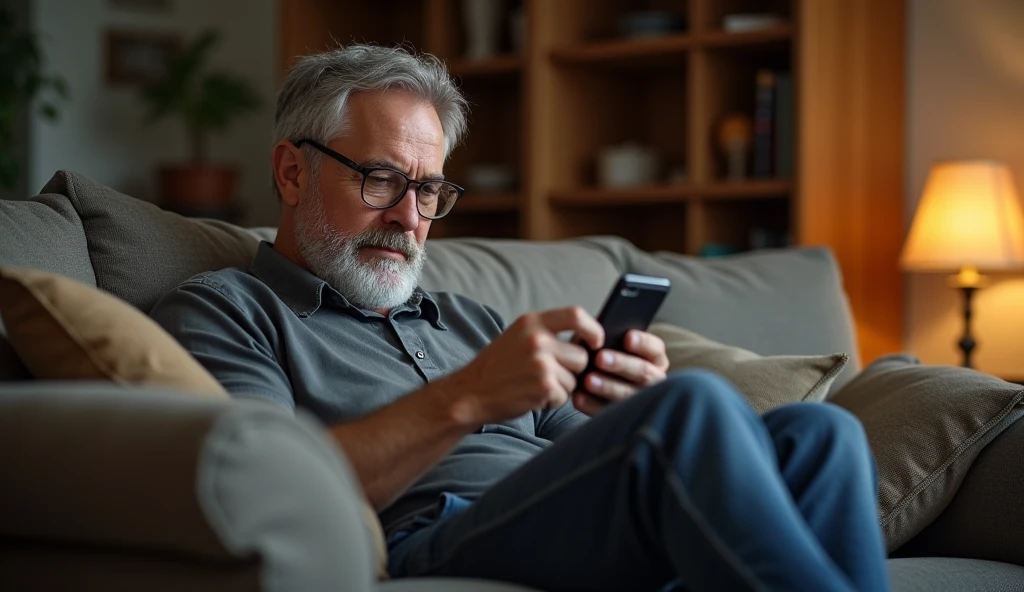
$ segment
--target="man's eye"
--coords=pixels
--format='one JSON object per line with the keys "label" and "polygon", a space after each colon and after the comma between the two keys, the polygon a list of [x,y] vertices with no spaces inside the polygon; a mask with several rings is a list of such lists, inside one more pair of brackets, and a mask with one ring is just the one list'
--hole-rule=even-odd
{"label": "man's eye", "polygon": [[432,197],[436,197],[440,190],[440,185],[436,183],[429,183],[421,185],[420,192],[426,196]]}
{"label": "man's eye", "polygon": [[370,175],[368,178],[368,182],[380,187],[385,187],[393,183],[393,179],[389,176],[385,175]]}

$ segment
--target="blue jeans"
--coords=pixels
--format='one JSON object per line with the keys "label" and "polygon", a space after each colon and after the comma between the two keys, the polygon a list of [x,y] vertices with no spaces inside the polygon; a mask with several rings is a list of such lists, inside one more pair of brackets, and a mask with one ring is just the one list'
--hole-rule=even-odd
{"label": "blue jeans", "polygon": [[685,371],[608,408],[490,488],[478,501],[450,512],[392,545],[389,569],[394,577],[421,575],[486,578],[515,582],[545,590],[746,590],[887,591],[886,556],[877,514],[877,478],[873,457],[858,419],[832,404],[795,403],[758,416],[731,384],[706,371]]}

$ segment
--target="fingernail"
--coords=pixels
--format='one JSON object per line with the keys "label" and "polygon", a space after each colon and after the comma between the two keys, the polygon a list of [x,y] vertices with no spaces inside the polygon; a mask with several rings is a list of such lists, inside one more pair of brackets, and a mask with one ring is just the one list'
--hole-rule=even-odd
{"label": "fingernail", "polygon": [[594,375],[590,375],[590,384],[591,388],[596,389],[601,388],[602,384],[602,380],[598,376]]}
{"label": "fingernail", "polygon": [[608,366],[612,365],[614,361],[614,355],[609,352],[603,352],[601,355],[601,359],[602,363]]}

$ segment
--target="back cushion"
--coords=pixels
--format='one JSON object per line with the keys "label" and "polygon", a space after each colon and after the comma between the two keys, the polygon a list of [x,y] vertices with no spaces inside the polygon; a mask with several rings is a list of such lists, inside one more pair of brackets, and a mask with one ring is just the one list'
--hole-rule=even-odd
{"label": "back cushion", "polygon": [[[41,269],[60,274],[90,285],[96,285],[96,280],[88,254],[84,229],[77,213],[65,197],[54,195],[42,195],[23,201],[0,200],[0,266],[15,266]],[[19,380],[28,378],[29,374],[14,353],[5,337],[6,333],[0,318],[0,380]]]}
{"label": "back cushion", "polygon": [[152,204],[128,196],[74,173],[59,170],[42,191],[66,196],[77,212],[88,239],[88,252],[95,274],[95,284],[147,313],[165,292],[197,273],[229,267],[248,267],[259,241],[257,234],[224,222],[190,219],[163,210]]}
{"label": "back cushion", "polygon": [[822,355],[842,352],[850,355],[849,363],[833,384],[832,393],[849,380],[860,368],[854,325],[837,264],[830,251],[824,248],[797,248],[791,249],[757,251],[728,257],[708,259],[663,252],[652,254],[636,252],[630,265],[639,273],[667,276],[672,282],[672,291],[656,320],[680,326],[717,341],[753,351],[764,356],[787,355]]}
{"label": "back cushion", "polygon": [[554,242],[531,242],[512,240],[478,239],[427,239],[427,258],[421,285],[426,290],[460,293],[492,307],[509,323],[524,312],[543,310],[571,305],[580,305],[593,314],[599,310],[609,290],[619,275],[626,270],[627,253],[634,248],[622,239],[609,237]]}

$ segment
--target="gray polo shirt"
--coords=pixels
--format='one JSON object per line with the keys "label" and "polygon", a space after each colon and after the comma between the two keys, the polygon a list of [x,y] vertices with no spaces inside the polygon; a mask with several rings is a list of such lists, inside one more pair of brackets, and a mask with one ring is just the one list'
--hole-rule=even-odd
{"label": "gray polo shirt", "polygon": [[[356,307],[328,284],[276,252],[269,243],[261,243],[248,271],[234,268],[197,275],[166,294],[151,311],[151,316],[182,344],[234,397],[263,398],[291,409],[304,407],[328,425],[354,421],[466,365],[505,328],[502,319],[491,309],[460,295],[417,290],[409,301],[385,315]],[[453,450],[380,514],[386,533],[434,518],[444,500],[454,496],[472,501],[495,482],[586,419],[569,404],[557,410],[533,413],[483,428],[463,438]]]}

